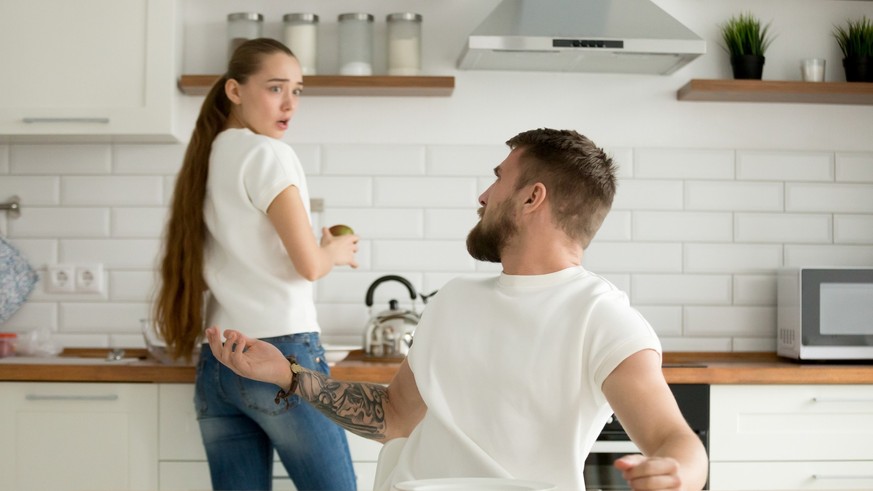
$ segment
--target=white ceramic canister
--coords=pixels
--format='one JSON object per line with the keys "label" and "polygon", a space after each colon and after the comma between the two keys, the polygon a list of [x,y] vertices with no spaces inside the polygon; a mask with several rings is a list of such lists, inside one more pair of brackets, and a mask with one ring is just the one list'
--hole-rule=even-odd
{"label": "white ceramic canister", "polygon": [[317,15],[310,13],[290,13],[283,16],[284,28],[284,43],[294,53],[300,64],[303,75],[315,75],[317,71],[317,48],[318,26],[319,19]]}
{"label": "white ceramic canister", "polygon": [[338,16],[339,44],[339,74],[344,75],[372,75],[373,41],[373,28],[374,16],[364,13],[345,13]]}
{"label": "white ceramic canister", "polygon": [[387,29],[387,40],[388,48],[387,53],[388,75],[417,75],[421,73],[421,30],[422,16],[415,13],[404,12],[390,14],[386,17]]}
{"label": "white ceramic canister", "polygon": [[228,14],[227,19],[228,55],[229,60],[236,48],[245,41],[261,37],[262,33],[263,17],[260,13],[246,12]]}

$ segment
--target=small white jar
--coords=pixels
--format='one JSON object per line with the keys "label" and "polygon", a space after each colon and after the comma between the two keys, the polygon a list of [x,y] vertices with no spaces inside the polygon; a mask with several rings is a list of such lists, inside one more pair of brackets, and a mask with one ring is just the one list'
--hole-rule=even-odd
{"label": "small white jar", "polygon": [[414,13],[405,12],[389,14],[386,18],[387,28],[387,38],[388,48],[387,53],[388,75],[419,75],[421,71],[421,30],[422,16]]}
{"label": "small white jar", "polygon": [[229,60],[233,53],[238,46],[248,40],[258,38],[262,36],[263,17],[260,13],[244,12],[228,14],[227,19],[228,55]]}
{"label": "small white jar", "polygon": [[373,28],[374,16],[364,13],[345,13],[338,16],[339,44],[339,74],[344,75],[372,75],[373,41]]}
{"label": "small white jar", "polygon": [[317,47],[318,25],[319,19],[317,15],[309,13],[290,13],[283,16],[284,28],[284,43],[294,54],[300,64],[303,75],[315,75],[317,71]]}

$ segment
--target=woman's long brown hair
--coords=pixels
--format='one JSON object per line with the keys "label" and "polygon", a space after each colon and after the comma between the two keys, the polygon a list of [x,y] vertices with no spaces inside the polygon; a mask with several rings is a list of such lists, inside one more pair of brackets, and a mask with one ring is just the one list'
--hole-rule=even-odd
{"label": "woman's long brown hair", "polygon": [[153,308],[152,319],[153,325],[167,344],[169,355],[176,359],[183,358],[190,361],[194,350],[201,338],[204,325],[204,296],[208,288],[203,275],[203,258],[207,230],[203,213],[210,156],[213,140],[225,127],[232,105],[225,92],[225,84],[231,78],[244,85],[248,78],[259,70],[263,56],[281,52],[294,56],[286,46],[272,39],[261,38],[244,42],[235,51],[228,65],[228,71],[216,81],[204,99],[176,181],[164,242],[164,253],[160,268],[160,283]]}

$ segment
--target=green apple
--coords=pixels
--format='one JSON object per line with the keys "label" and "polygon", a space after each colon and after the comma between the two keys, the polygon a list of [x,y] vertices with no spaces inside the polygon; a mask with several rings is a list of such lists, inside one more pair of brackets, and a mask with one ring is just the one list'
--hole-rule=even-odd
{"label": "green apple", "polygon": [[346,225],[340,224],[329,227],[329,231],[333,236],[337,236],[355,234],[352,228]]}

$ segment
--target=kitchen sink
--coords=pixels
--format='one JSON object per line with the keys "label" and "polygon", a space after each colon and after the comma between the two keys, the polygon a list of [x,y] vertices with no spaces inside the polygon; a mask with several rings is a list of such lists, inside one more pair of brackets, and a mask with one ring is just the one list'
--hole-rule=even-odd
{"label": "kitchen sink", "polygon": [[47,357],[31,356],[9,356],[0,358],[0,364],[32,364],[36,365],[40,364],[45,365],[98,365],[127,364],[135,362],[139,360],[138,358],[124,358],[117,360],[110,361],[105,358],[95,357],[67,357],[51,356]]}

